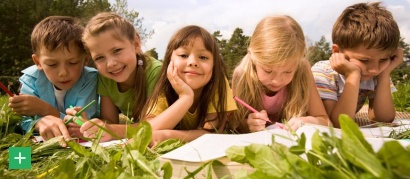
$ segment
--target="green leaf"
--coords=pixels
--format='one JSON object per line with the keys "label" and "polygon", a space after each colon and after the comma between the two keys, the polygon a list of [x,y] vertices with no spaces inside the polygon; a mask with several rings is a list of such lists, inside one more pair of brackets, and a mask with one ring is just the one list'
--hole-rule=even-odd
{"label": "green leaf", "polygon": [[159,143],[152,148],[152,150],[159,154],[164,154],[173,150],[180,147],[181,146],[185,144],[180,140],[178,139],[174,139],[170,138],[172,139],[168,139]]}
{"label": "green leaf", "polygon": [[146,172],[151,176],[157,178],[159,178],[155,172],[156,172],[154,167],[150,163],[139,151],[135,150],[131,150],[129,154],[127,154],[126,158],[129,162],[137,164],[142,170]]}
{"label": "green leaf", "polygon": [[284,172],[280,169],[277,162],[274,158],[271,150],[268,146],[260,144],[249,144],[251,145],[245,147],[245,154],[247,159],[252,166],[257,169],[265,173],[269,176],[274,177],[282,177]]}
{"label": "green leaf", "polygon": [[135,134],[133,134],[133,141],[128,144],[129,145],[131,150],[136,149],[142,154],[145,154],[146,151],[148,146],[151,141],[152,137],[152,130],[151,125],[146,121],[142,121],[144,122],[139,123]]}
{"label": "green leaf", "polygon": [[232,161],[234,161],[240,163],[249,163],[249,162],[246,157],[245,152],[245,147],[243,146],[233,146],[229,148],[225,151],[227,158],[228,158]]}
{"label": "green leaf", "polygon": [[55,171],[55,178],[68,179],[74,178],[75,174],[75,165],[73,160],[69,159],[61,159],[58,167]]}
{"label": "green leaf", "polygon": [[377,154],[378,158],[384,162],[387,168],[391,169],[395,175],[396,176],[391,178],[410,178],[410,152],[403,147],[398,141],[389,141],[384,143],[384,144]]}
{"label": "green leaf", "polygon": [[84,147],[73,141],[69,141],[67,142],[66,142],[68,147],[69,147],[78,155],[85,157],[91,157],[93,154],[90,152]]}
{"label": "green leaf", "polygon": [[365,140],[356,123],[346,115],[342,114],[339,118],[340,123],[342,132],[342,147],[340,153],[344,156],[346,160],[350,162],[354,165],[363,169],[367,171],[376,177],[379,178],[383,176],[387,173],[386,169],[382,165],[380,161],[379,161],[369,143]]}
{"label": "green leaf", "polygon": [[166,179],[170,179],[172,178],[172,174],[173,170],[172,165],[168,162],[167,162],[163,164],[161,168],[162,171],[164,171],[164,174],[163,178]]}

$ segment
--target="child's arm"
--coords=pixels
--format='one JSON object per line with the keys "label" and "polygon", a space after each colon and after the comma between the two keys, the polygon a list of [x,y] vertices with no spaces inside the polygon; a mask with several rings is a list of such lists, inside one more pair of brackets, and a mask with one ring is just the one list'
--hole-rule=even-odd
{"label": "child's arm", "polygon": [[403,62],[403,49],[399,48],[396,52],[392,58],[390,63],[388,67],[378,75],[377,80],[377,85],[375,91],[375,95],[374,99],[369,99],[369,119],[384,122],[392,122],[395,117],[395,111],[392,97],[391,93],[390,80],[390,75],[393,70]]}
{"label": "child's arm", "polygon": [[190,86],[189,86],[177,75],[177,69],[174,65],[172,60],[168,66],[167,73],[167,77],[173,88],[180,97],[170,106],[165,110],[158,115],[154,117],[146,120],[152,125],[153,130],[172,129],[176,126],[191,107],[194,101],[194,93]]}
{"label": "child's arm", "polygon": [[291,128],[292,130],[296,130],[300,127],[305,123],[309,123],[322,125],[329,126],[331,123],[324,107],[324,105],[317,90],[315,82],[312,71],[310,70],[310,66],[307,62],[306,65],[307,70],[311,76],[309,83],[309,95],[310,97],[308,103],[307,116],[303,117],[295,117],[290,119],[285,127],[285,129]]}
{"label": "child's arm", "polygon": [[120,111],[119,110],[109,96],[101,96],[100,107],[100,118],[106,120],[108,124],[118,124],[119,122],[119,115]]}
{"label": "child's arm", "polygon": [[345,75],[346,79],[344,87],[343,92],[338,100],[339,101],[327,100],[323,100],[323,103],[327,112],[327,113],[335,127],[339,127],[340,125],[338,119],[340,114],[346,114],[353,119],[355,115],[358,99],[358,94],[360,83],[361,73],[360,68],[353,64],[348,61],[343,53],[333,53],[330,59],[330,63],[332,68],[340,74]]}
{"label": "child's arm", "polygon": [[60,115],[59,111],[48,103],[35,96],[23,94],[19,94],[9,98],[9,104],[8,106],[15,112],[21,115],[30,116],[36,116],[34,115],[42,116],[51,115],[56,117],[60,117]]}

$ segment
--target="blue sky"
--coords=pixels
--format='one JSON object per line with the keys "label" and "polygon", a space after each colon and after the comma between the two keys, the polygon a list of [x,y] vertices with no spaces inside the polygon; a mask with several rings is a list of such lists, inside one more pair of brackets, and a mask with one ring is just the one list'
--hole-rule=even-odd
{"label": "blue sky", "polygon": [[[243,29],[245,35],[251,35],[256,25],[263,17],[271,15],[284,14],[289,15],[296,19],[303,28],[308,44],[312,44],[320,39],[324,35],[329,43],[331,40],[331,30],[334,22],[341,13],[346,7],[359,2],[375,2],[372,0],[367,1],[359,0],[128,0],[128,8],[136,11],[140,13],[140,17],[144,18],[143,23],[143,27],[149,30],[154,30],[154,35],[143,44],[143,51],[148,50],[152,48],[156,48],[160,59],[162,59],[167,44],[171,36],[180,28],[187,25],[198,25],[203,27],[212,33],[217,30],[221,31],[223,38],[229,39],[236,27]],[[410,44],[410,0],[384,0],[381,4],[391,11],[399,26],[401,32],[401,36],[405,38],[406,43]],[[111,3],[116,0],[110,0]]]}

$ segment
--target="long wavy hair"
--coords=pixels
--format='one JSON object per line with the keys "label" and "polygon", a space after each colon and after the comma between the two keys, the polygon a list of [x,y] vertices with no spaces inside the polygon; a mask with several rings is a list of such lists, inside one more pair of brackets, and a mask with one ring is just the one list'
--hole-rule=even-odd
{"label": "long wavy hair", "polygon": [[[100,34],[108,31],[112,33],[116,39],[121,41],[125,39],[130,41],[134,45],[136,37],[140,40],[140,36],[136,31],[134,26],[127,20],[119,15],[111,12],[102,12],[91,18],[85,28],[82,39],[87,48],[87,39],[98,36]],[[148,85],[146,79],[146,70],[147,66],[151,65],[151,60],[147,60],[149,57],[141,53],[136,53],[136,60],[142,60],[144,65],[140,65],[137,64],[135,76],[134,75],[135,80],[133,89],[135,93],[131,105],[133,110],[133,114],[129,114],[128,114],[130,118],[133,115],[135,121],[139,121],[139,117],[145,103],[147,99],[147,89]],[[148,65],[147,62],[150,62]]]}
{"label": "long wavy hair", "polygon": [[[309,93],[308,82],[312,77],[310,73],[310,65],[307,59],[303,59],[306,49],[304,34],[299,24],[290,16],[282,15],[284,16],[273,16],[267,17],[261,20],[256,27],[254,32],[250,39],[248,52],[236,68],[232,81],[233,94],[244,100],[259,111],[263,109],[262,99],[266,89],[258,78],[255,64],[263,66],[282,66],[286,64],[294,64],[297,68],[292,80],[286,87],[287,95],[286,101],[279,115],[283,119],[289,119],[293,117],[305,115],[308,108]],[[238,106],[238,110],[235,114],[235,118],[241,119],[245,119],[250,113],[248,109],[242,106]],[[248,131],[247,127],[243,128],[241,126],[240,131]],[[252,60],[250,52],[254,58]],[[245,120],[241,120],[243,125]]]}
{"label": "long wavy hair", "polygon": [[[214,126],[218,131],[225,127],[224,125],[227,119],[226,112],[226,100],[227,96],[226,91],[228,90],[226,84],[226,68],[221,56],[219,47],[215,39],[208,31],[201,27],[193,25],[190,25],[182,28],[173,35],[169,42],[166,50],[160,75],[158,82],[143,111],[143,119],[145,119],[155,105],[156,107],[157,100],[161,95],[165,96],[169,106],[173,104],[179,97],[173,88],[167,77],[167,69],[170,62],[173,51],[179,48],[179,47],[188,46],[192,44],[197,37],[202,38],[205,48],[212,53],[214,62],[213,71],[211,79],[203,88],[200,100],[197,107],[199,127],[204,127],[205,123],[215,120],[218,120],[218,126]],[[217,112],[217,119],[206,119],[208,106],[212,104],[214,105]],[[218,95],[218,99],[214,99],[216,95]]]}

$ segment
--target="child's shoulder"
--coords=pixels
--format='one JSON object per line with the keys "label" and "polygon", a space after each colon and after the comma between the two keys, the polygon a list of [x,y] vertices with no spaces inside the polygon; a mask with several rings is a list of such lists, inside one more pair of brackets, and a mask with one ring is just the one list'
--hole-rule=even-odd
{"label": "child's shoulder", "polygon": [[323,61],[319,61],[314,64],[311,69],[313,71],[311,72],[318,73],[322,73],[329,74],[338,73],[334,70],[333,70],[329,62],[329,60],[321,60]]}
{"label": "child's shoulder", "polygon": [[29,67],[24,69],[24,70],[21,71],[22,73],[27,75],[34,76],[38,76],[39,72],[40,74],[40,69],[39,71],[36,65],[33,65]]}

